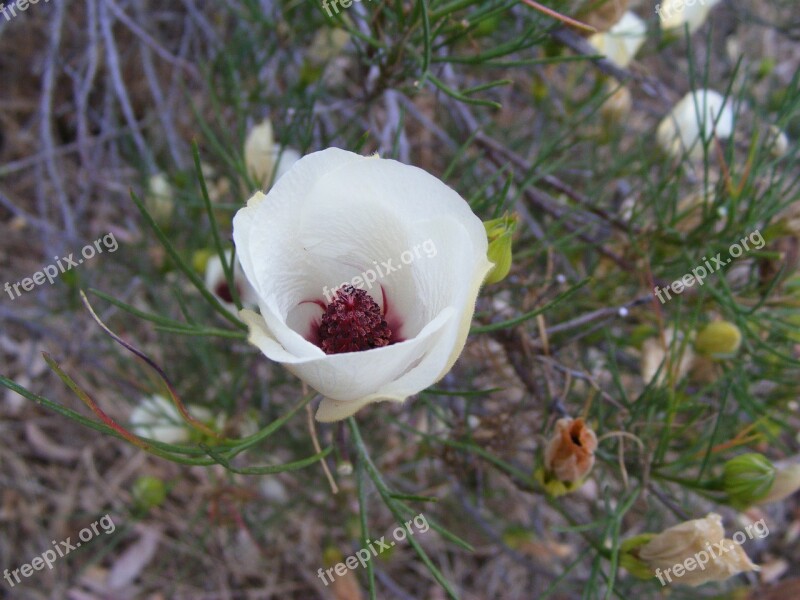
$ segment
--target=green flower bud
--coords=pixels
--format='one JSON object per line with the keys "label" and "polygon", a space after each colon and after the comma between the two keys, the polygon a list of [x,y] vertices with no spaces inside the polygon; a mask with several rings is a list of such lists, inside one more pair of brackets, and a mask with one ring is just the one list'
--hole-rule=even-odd
{"label": "green flower bud", "polygon": [[216,252],[209,248],[203,248],[203,249],[196,250],[192,256],[192,265],[195,271],[202,274],[206,272],[206,267],[210,258],[216,254]]}
{"label": "green flower bud", "polygon": [[652,568],[639,558],[636,551],[656,536],[654,533],[645,533],[633,537],[623,542],[620,546],[619,562],[621,566],[638,579],[647,580],[653,578],[655,574]]}
{"label": "green flower bud", "polygon": [[487,256],[494,265],[484,281],[485,285],[495,283],[503,280],[509,273],[512,262],[512,240],[517,221],[517,216],[507,214],[500,218],[484,222],[489,244]]}
{"label": "green flower bud", "polygon": [[757,453],[748,453],[736,457],[726,462],[723,468],[723,489],[728,495],[731,504],[737,507],[746,507],[766,497],[772,488],[776,474],[776,468],[766,457]]}
{"label": "green flower bud", "polygon": [[132,488],[132,493],[134,501],[137,507],[143,510],[147,510],[161,505],[166,498],[167,494],[166,486],[162,480],[156,477],[150,476],[142,476],[135,481]]}
{"label": "green flower bud", "polygon": [[723,321],[711,322],[701,330],[697,335],[695,342],[695,348],[698,353],[710,356],[713,358],[724,358],[732,356],[738,351],[741,343],[741,334],[738,328],[732,323]]}

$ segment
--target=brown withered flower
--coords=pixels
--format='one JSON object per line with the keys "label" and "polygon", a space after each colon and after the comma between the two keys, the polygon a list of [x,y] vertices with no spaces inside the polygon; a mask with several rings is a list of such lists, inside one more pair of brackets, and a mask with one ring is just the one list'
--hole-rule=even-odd
{"label": "brown withered flower", "polygon": [[545,448],[545,470],[561,482],[576,482],[584,478],[591,470],[595,460],[594,453],[597,447],[597,439],[595,433],[584,423],[583,419],[561,418],[556,423],[556,430]]}

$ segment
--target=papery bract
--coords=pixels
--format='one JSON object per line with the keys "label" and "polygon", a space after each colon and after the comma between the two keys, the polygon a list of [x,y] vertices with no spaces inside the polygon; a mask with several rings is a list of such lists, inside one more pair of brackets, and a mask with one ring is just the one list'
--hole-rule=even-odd
{"label": "papery bract", "polygon": [[688,569],[680,576],[673,575],[671,582],[692,586],[696,586],[712,581],[723,581],[741,572],[759,570],[758,566],[752,563],[740,545],[732,540],[724,538],[724,530],[720,515],[710,512],[705,518],[691,520],[669,528],[658,534],[636,551],[639,559],[658,574],[662,571],[673,570],[676,565],[682,565],[689,559],[693,559],[697,565],[697,557],[701,552],[708,560],[701,569],[692,570]]}

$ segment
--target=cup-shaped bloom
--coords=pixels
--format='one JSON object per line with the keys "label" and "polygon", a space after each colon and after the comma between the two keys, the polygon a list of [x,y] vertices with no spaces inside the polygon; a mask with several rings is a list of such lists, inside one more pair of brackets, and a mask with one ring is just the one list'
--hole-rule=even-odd
{"label": "cup-shaped bloom", "polygon": [[594,464],[595,458],[594,453],[597,447],[597,439],[594,431],[585,425],[583,419],[561,418],[556,423],[556,430],[545,448],[545,455],[544,464],[546,472],[551,474],[558,480],[564,483],[572,483],[580,481],[589,473]]}
{"label": "cup-shaped bloom", "polygon": [[664,0],[662,4],[658,5],[656,9],[661,21],[661,25],[663,29],[670,29],[683,27],[684,24],[688,24],[690,34],[693,33],[702,26],[712,8],[722,0]]}
{"label": "cup-shaped bloom", "polygon": [[392,160],[361,156],[334,147],[302,157],[265,195],[258,191],[234,217],[234,239],[240,264],[257,295],[260,315],[246,309],[239,314],[250,329],[249,340],[268,357],[280,363],[324,396],[316,416],[319,421],[334,421],[348,417],[367,404],[384,400],[401,401],[435,383],[449,371],[465,344],[479,288],[492,264],[487,258],[487,236],[483,225],[460,195],[427,172]]}
{"label": "cup-shaped bloom", "polygon": [[623,68],[628,66],[646,39],[647,28],[645,22],[634,13],[629,11],[624,14],[621,19],[606,32],[595,34],[588,39],[589,43],[597,49],[598,53],[603,54],[609,60]]}
{"label": "cup-shaped bloom", "polygon": [[664,151],[673,156],[680,156],[687,151],[692,158],[702,158],[703,154],[701,140],[707,140],[713,135],[720,139],[726,139],[733,133],[734,117],[730,99],[726,100],[717,91],[702,89],[686,94],[674,107],[658,126],[656,134],[658,143]]}
{"label": "cup-shaped bloom", "polygon": [[[205,267],[205,284],[207,289],[218,298],[225,308],[232,312],[236,312],[233,295],[225,275],[224,268],[219,256],[215,254],[208,257]],[[257,298],[254,291],[243,273],[239,262],[235,261],[233,265],[233,280],[235,288],[243,307],[254,309],[257,305]],[[226,254],[226,260],[230,261],[232,254],[229,250]]]}
{"label": "cup-shaped bloom", "polygon": [[669,528],[656,535],[649,541],[635,551],[639,560],[653,570],[658,578],[667,578],[669,582],[696,586],[712,581],[722,581],[742,572],[756,570],[760,568],[751,562],[739,543],[726,538],[720,515],[710,512],[705,518],[691,520]]}

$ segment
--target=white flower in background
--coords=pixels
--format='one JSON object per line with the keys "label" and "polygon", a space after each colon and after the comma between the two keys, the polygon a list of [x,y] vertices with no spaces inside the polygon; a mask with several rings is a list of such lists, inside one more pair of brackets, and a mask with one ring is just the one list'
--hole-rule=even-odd
{"label": "white flower in background", "polygon": [[[660,577],[661,571],[674,570],[676,565],[691,564],[687,559],[694,560],[695,567],[691,569],[687,566],[686,570],[679,576],[673,575],[670,581],[694,587],[712,581],[723,581],[741,572],[759,570],[758,566],[752,563],[740,544],[724,537],[721,515],[710,513],[705,518],[691,520],[669,528],[660,533],[637,550],[638,557]],[[697,562],[705,560],[703,568],[697,568]]]}
{"label": "white flower in background", "polygon": [[392,160],[361,156],[334,147],[302,157],[266,196],[258,191],[234,217],[234,239],[243,270],[257,294],[261,315],[245,309],[239,314],[250,328],[249,340],[267,356],[280,363],[324,396],[316,416],[319,421],[334,421],[348,417],[367,404],[386,400],[401,401],[435,383],[450,370],[465,344],[479,288],[490,268],[486,230],[460,195],[424,170]]}
{"label": "white flower in background", "polygon": [[621,67],[627,67],[646,39],[647,28],[645,22],[632,12],[627,11],[619,21],[606,32],[594,34],[588,39],[589,43],[597,49],[598,53],[603,54],[609,60]]}
{"label": "white flower in background", "polygon": [[299,152],[291,148],[282,146],[275,143],[272,126],[270,120],[265,120],[250,131],[246,139],[244,147],[244,155],[247,172],[260,189],[264,189],[282,177],[300,157]]}
{"label": "white flower in background", "polygon": [[[233,302],[233,297],[226,278],[222,262],[216,253],[209,257],[205,267],[205,284],[207,289],[218,298],[229,311],[236,312],[236,308]],[[258,306],[258,300],[256,295],[242,271],[239,261],[235,261],[233,265],[233,278],[235,286],[243,307],[254,308]],[[230,260],[233,252],[229,249],[226,253],[226,260]]]}
{"label": "white flower in background", "polygon": [[317,30],[308,49],[308,58],[314,65],[323,65],[340,56],[345,47],[349,42],[351,38],[350,34],[344,29],[324,27]]}
{"label": "white flower in background", "polygon": [[630,92],[626,86],[620,85],[618,81],[611,79],[604,84],[605,93],[610,94],[603,104],[600,109],[601,115],[608,121],[612,123],[617,123],[626,118],[629,114],[633,105],[632,96]]}
{"label": "white flower in background", "polygon": [[708,139],[713,135],[720,139],[726,139],[733,133],[734,113],[731,107],[732,99],[726,101],[724,97],[715,91],[702,89],[687,94],[675,105],[671,111],[660,123],[657,130],[657,141],[663,150],[673,156],[680,156],[687,151],[692,158],[700,158],[704,155],[701,139]]}
{"label": "white flower in background", "polygon": [[643,344],[641,354],[641,375],[646,386],[655,380],[656,385],[660,386],[669,380],[670,371],[674,374],[674,383],[678,382],[686,376],[694,363],[695,355],[689,343],[684,343],[681,339],[681,334],[678,334],[678,340],[673,344],[676,334],[674,328],[669,328],[664,331],[664,338],[663,343],[660,335],[646,340]]}
{"label": "white flower in background", "polygon": [[171,220],[174,209],[174,191],[172,186],[167,177],[164,173],[160,172],[151,176],[148,181],[147,191],[144,204],[147,211],[159,226],[164,227],[168,226]]}
{"label": "white flower in background", "polygon": [[[139,436],[153,439],[166,443],[175,444],[189,441],[191,433],[191,428],[183,419],[174,404],[169,400],[160,395],[156,394],[143,399],[133,411],[130,417],[130,427],[132,432]],[[190,411],[192,416],[203,422],[209,422],[212,417],[211,413],[203,407],[193,407]]]}
{"label": "white flower in background", "polygon": [[785,156],[789,150],[789,139],[786,133],[778,127],[774,125],[770,125],[767,134],[766,146],[768,147],[770,152],[774,157],[779,158]]}
{"label": "white flower in background", "polygon": [[702,26],[712,8],[722,0],[664,0],[662,4],[657,5],[656,9],[661,21],[661,27],[664,29],[683,28],[684,23],[688,24],[690,35]]}

